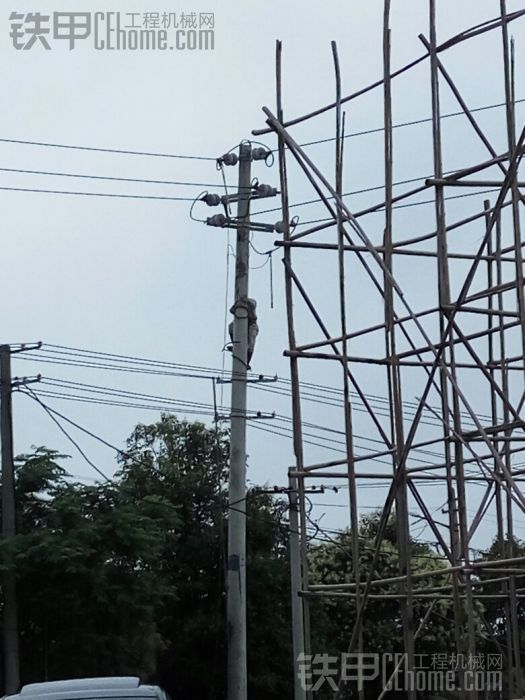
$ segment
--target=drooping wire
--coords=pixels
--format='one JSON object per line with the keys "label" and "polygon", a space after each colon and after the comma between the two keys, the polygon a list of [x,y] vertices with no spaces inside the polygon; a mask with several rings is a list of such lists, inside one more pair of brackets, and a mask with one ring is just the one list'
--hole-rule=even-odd
{"label": "drooping wire", "polygon": [[[121,154],[189,160],[217,161],[216,157],[209,157],[197,155],[188,155],[109,148],[62,144],[57,143],[18,139],[0,138],[0,143],[7,143],[38,146],[52,148],[66,149],[107,153]],[[344,138],[354,138],[384,132],[384,127],[379,127],[346,134]],[[413,126],[432,122],[432,116],[400,123],[393,125],[393,129]],[[498,108],[506,107],[506,103],[497,103],[470,109],[470,113],[475,113]],[[333,137],[298,144],[302,147],[317,145],[334,141]],[[440,115],[442,119],[464,116],[463,110]],[[525,102],[525,98],[515,100],[516,104]],[[229,152],[239,145],[235,145]],[[252,143],[260,143],[253,140]],[[267,148],[266,144],[260,144]]]}
{"label": "drooping wire", "polygon": [[[371,129],[362,130],[362,131],[345,134],[343,138],[354,138],[377,133],[384,133],[384,126]],[[419,125],[432,122],[432,117],[428,117],[400,123],[392,125],[393,129]],[[468,110],[472,113],[475,113],[502,107],[506,107],[506,103],[497,103]],[[329,138],[321,139],[300,144],[302,148],[336,141],[334,136]],[[446,119],[465,115],[464,111],[458,111],[441,115],[440,119]],[[525,102],[525,98],[514,101],[516,104]]]}
{"label": "drooping wire", "polygon": [[82,449],[79,445],[53,414],[54,412],[38,398],[35,392],[27,385],[21,393],[26,393],[32,397],[45,411],[47,414],[65,436],[73,445],[85,460],[102,478],[108,482],[112,480],[98,467],[91,460]]}
{"label": "drooping wire", "polygon": [[[453,195],[444,197],[444,201],[448,201],[484,195],[491,193],[501,191],[497,188],[488,189],[476,192],[470,192],[457,195]],[[432,199],[415,202],[411,202],[403,204],[393,205],[392,209],[403,209],[434,204],[435,200]],[[333,217],[321,217],[323,218],[314,219],[298,222],[296,226],[303,226],[320,223],[325,223],[333,221]],[[381,206],[371,211],[370,208],[365,209],[368,214],[375,214],[383,212],[385,206]],[[358,217],[362,215],[361,212],[356,212],[354,216]]]}
{"label": "drooping wire", "polygon": [[28,174],[61,177],[110,181],[127,182],[149,184],[201,187],[212,188],[217,186],[216,184],[181,181],[163,180],[121,177],[84,174],[34,170],[0,167],[1,172]]}
{"label": "drooping wire", "polygon": [[[133,372],[206,379],[220,375],[221,370],[213,367],[184,364],[129,355],[90,350],[75,347],[43,343],[42,349],[32,353],[28,352],[17,356],[18,360],[43,361],[50,358],[51,363],[108,370]],[[302,381],[301,386],[311,398],[318,399],[322,403],[339,407],[342,390],[336,387],[306,381]],[[290,395],[290,379],[281,378],[276,381],[276,386],[264,384],[250,384],[253,389]],[[375,403],[383,404],[387,410],[389,402],[387,397],[367,392],[366,397]],[[409,411],[419,406],[417,402],[404,399],[403,404]],[[251,372],[248,377],[255,379],[260,378],[260,373]],[[490,420],[490,415],[479,413],[480,417]],[[359,399],[357,392],[351,392],[352,399]],[[468,418],[468,414],[462,411],[461,416]],[[132,365],[143,365],[146,367],[137,367]],[[52,355],[41,354],[46,351]],[[52,361],[54,355],[58,356]]]}
{"label": "drooping wire", "polygon": [[33,141],[14,139],[0,138],[0,142],[56,148],[109,153],[133,155],[153,157],[193,160],[215,161],[217,158],[210,157],[153,152],[147,152],[130,150],[106,148],[52,143]]}
{"label": "drooping wire", "polygon": [[[226,251],[226,267],[225,282],[224,305],[223,340],[222,351],[221,381],[220,394],[220,402],[222,406],[224,398],[224,381],[226,357],[226,347],[228,343],[228,320],[230,285],[230,258],[232,250],[231,241],[231,231],[229,227],[227,228]],[[223,163],[218,160],[217,167],[221,172],[227,205],[226,204],[228,216],[231,216],[231,209],[229,201],[228,190]]]}
{"label": "drooping wire", "polygon": [[95,197],[118,198],[130,199],[151,200],[181,201],[190,202],[194,201],[193,198],[152,195],[136,195],[117,193],[88,192],[76,191],[46,190],[48,189],[0,186],[0,191],[10,191],[32,193],[39,193],[61,195]]}
{"label": "drooping wire", "polygon": [[206,219],[199,219],[194,216],[193,215],[193,211],[195,206],[197,202],[202,201],[203,197],[205,197],[208,193],[207,189],[206,190],[202,192],[194,199],[190,208],[189,215],[192,220],[199,223],[206,223]]}
{"label": "drooping wire", "polygon": [[[45,388],[39,390],[39,394],[74,400],[81,400],[94,403],[99,402],[103,405],[119,405],[127,407],[163,410],[169,408],[211,415],[218,415],[218,409],[214,395],[214,405],[172,398],[97,385],[47,377],[42,377],[40,385]],[[307,428],[344,437],[344,431],[302,420],[302,425]],[[290,417],[276,413],[273,420],[281,423],[285,422],[287,426],[277,426],[282,430],[291,433],[290,425],[293,421]],[[429,450],[414,448],[413,451],[433,457],[442,458],[441,453]],[[356,433],[353,437],[377,444],[382,442]],[[327,438],[316,436],[314,438],[344,445],[344,441],[335,441],[333,437]],[[57,389],[87,393],[88,397],[77,394],[65,394]],[[424,460],[411,456],[412,460],[429,465],[428,460]],[[216,377],[210,377],[215,388]],[[224,407],[221,402],[220,410],[225,411]],[[100,400],[99,396],[108,397]],[[52,389],[45,389],[49,385]],[[304,433],[313,437],[310,433]],[[385,464],[391,464],[384,460]],[[358,445],[363,449],[368,449]]]}
{"label": "drooping wire", "polygon": [[[49,415],[53,414],[69,424],[112,450],[119,456],[137,465],[149,468],[150,464],[117,447],[92,431],[86,428],[39,400],[35,393],[27,387],[22,388],[19,392],[35,400]],[[230,502],[226,503],[218,502],[212,506],[212,509],[220,508],[224,507],[228,510],[240,512],[240,509],[236,507],[237,502]],[[103,475],[107,481],[112,482],[107,476]],[[98,470],[90,461],[91,466]],[[218,428],[215,435],[219,435]],[[257,513],[252,517],[258,517]]]}

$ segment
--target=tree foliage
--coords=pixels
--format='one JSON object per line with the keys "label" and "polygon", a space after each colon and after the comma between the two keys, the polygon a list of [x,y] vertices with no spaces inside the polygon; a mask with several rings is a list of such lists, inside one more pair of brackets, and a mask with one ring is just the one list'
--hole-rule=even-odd
{"label": "tree foliage", "polygon": [[[165,415],[156,423],[136,426],[128,440],[113,481],[88,486],[71,480],[65,468],[66,457],[42,446],[16,459],[17,536],[10,542],[0,542],[0,568],[15,567],[18,583],[23,682],[83,676],[134,674],[163,685],[174,697],[219,700],[226,694],[226,602],[225,579],[228,503],[227,486],[229,446],[227,433]],[[247,590],[249,693],[251,700],[291,697],[293,692],[287,504],[260,490],[250,489],[247,500]],[[338,655],[346,651],[356,620],[355,598],[329,597],[311,600],[312,653]],[[349,530],[333,536],[319,534],[309,545],[311,583],[336,583],[353,581],[352,534]],[[400,573],[395,519],[389,520],[373,572],[372,567],[380,515],[374,512],[359,523],[361,579],[395,577]],[[370,600],[365,612],[363,638],[365,651],[393,653],[402,650],[401,606],[398,597]],[[451,598],[435,602],[416,650],[423,655],[454,649],[454,614]],[[481,648],[490,652],[495,641],[505,646],[504,604],[496,599],[482,607],[475,622]],[[415,541],[411,545],[412,570],[417,573],[434,570],[431,586],[447,586],[451,580],[438,571],[447,564],[429,545]],[[485,556],[498,559],[502,551],[524,556],[525,542],[495,543]],[[431,602],[418,598],[414,610],[416,628],[423,619]],[[517,612],[525,645],[525,610],[520,601]],[[374,586],[372,594],[392,594],[393,588]],[[500,592],[498,583],[486,585],[485,592]],[[415,579],[415,588],[427,586],[427,579]]]}
{"label": "tree foliage", "polygon": [[[18,580],[23,682],[80,676],[138,674],[144,679],[160,682],[177,697],[218,698],[225,694],[226,643],[225,607],[225,562],[227,503],[226,487],[228,450],[227,434],[165,415],[155,425],[137,425],[129,439],[114,481],[89,486],[71,481],[62,465],[65,457],[43,447],[17,459],[16,472],[18,534],[10,545],[1,544],[2,567],[16,566]],[[289,646],[289,601],[285,530],[281,520],[283,506],[256,491],[248,496],[248,553],[250,688],[253,697],[279,695],[290,691],[290,673],[282,673],[281,663],[291,662]]]}
{"label": "tree foliage", "polygon": [[[363,650],[375,653],[395,653],[403,650],[403,637],[400,600],[393,593],[396,587],[384,585],[371,588],[371,595],[391,595],[385,599],[371,599],[367,604],[363,627]],[[387,525],[375,567],[372,572],[380,514],[374,513],[362,518],[359,526],[360,574],[362,581],[366,581],[372,573],[372,579],[392,578],[399,576],[399,560],[396,538],[395,518],[391,517]],[[336,598],[326,597],[312,605],[315,611],[317,633],[314,642],[315,648],[337,655],[346,650],[354,628],[356,617],[356,598]],[[349,583],[354,580],[351,531],[346,531],[311,549],[312,583],[332,584],[344,582]],[[451,635],[453,628],[453,614],[451,602],[445,600],[434,604],[434,615],[428,617],[425,627],[425,633],[419,646],[420,653],[429,653],[452,648]],[[418,573],[443,568],[446,564],[429,545],[414,541],[411,545],[411,566],[413,571]],[[416,601],[414,607],[415,629],[428,611],[429,601]],[[435,586],[446,585],[447,579],[443,576],[436,575],[430,579]],[[414,582],[414,587],[427,585],[424,580],[419,584]]]}

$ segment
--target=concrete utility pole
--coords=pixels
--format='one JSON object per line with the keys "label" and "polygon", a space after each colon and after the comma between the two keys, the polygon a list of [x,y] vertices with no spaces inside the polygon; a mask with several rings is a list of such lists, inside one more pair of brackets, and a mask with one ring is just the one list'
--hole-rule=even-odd
{"label": "concrete utility pole", "polygon": [[246,569],[245,565],[246,547],[246,426],[248,347],[248,284],[249,262],[249,228],[251,165],[251,144],[241,143],[239,153],[239,193],[237,218],[240,225],[237,231],[232,366],[231,420],[229,489],[228,543],[227,598],[228,648],[228,700],[247,700],[246,595]]}
{"label": "concrete utility pole", "polygon": [[[13,447],[12,413],[11,351],[9,345],[1,345],[0,350],[0,422],[2,473],[2,537],[6,540],[15,536],[16,532],[16,520]],[[4,662],[4,689],[6,694],[14,694],[18,692],[20,685],[19,653],[17,598],[15,572],[11,570],[4,573],[2,578],[3,598],[3,640]]]}
{"label": "concrete utility pole", "polygon": [[291,577],[291,596],[293,655],[294,677],[294,700],[306,700],[307,695],[305,687],[301,682],[300,671],[300,658],[305,652],[305,648],[303,598],[298,594],[302,587],[302,579],[299,532],[299,500],[297,479],[289,475],[289,550]]}

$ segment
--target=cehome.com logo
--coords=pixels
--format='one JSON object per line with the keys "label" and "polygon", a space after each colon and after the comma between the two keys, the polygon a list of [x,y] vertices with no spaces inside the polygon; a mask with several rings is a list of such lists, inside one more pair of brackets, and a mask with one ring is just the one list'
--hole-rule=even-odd
{"label": "cehome.com logo", "polygon": [[50,50],[61,43],[71,50],[82,44],[89,44],[97,51],[212,51],[215,47],[215,13],[178,13],[158,12],[136,13],[104,12],[56,12],[47,15],[39,12],[22,13],[13,11],[9,16],[12,45],[16,50],[25,51],[33,49]]}

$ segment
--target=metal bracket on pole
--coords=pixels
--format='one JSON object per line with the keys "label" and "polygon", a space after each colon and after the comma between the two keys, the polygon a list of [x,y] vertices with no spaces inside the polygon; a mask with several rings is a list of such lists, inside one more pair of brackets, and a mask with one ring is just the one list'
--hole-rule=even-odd
{"label": "metal bracket on pole", "polygon": [[261,412],[258,412],[252,415],[248,414],[238,414],[233,412],[228,415],[216,415],[215,420],[219,422],[222,421],[228,421],[235,417],[243,417],[246,421],[259,420],[273,420],[276,416],[275,412],[269,414],[265,414]]}
{"label": "metal bracket on pole", "polygon": [[10,344],[6,345],[9,347],[11,355],[22,352],[37,350],[41,349],[43,344],[40,340],[39,342],[34,343]]}
{"label": "metal bracket on pole", "polygon": [[[259,489],[255,488],[254,490],[258,493],[268,494],[272,495],[279,494],[293,494],[298,493],[298,490],[291,487],[273,486],[273,488],[267,489]],[[324,494],[327,489],[337,491],[337,487],[326,487],[322,485],[318,487],[305,488],[303,492],[305,494],[311,495],[314,494]]]}
{"label": "metal bracket on pole", "polygon": [[206,225],[221,228],[229,228],[271,233],[275,232],[279,232],[278,227],[281,223],[272,224],[250,221],[249,223],[245,223],[235,218],[229,217],[223,214],[216,214],[206,219]]}
{"label": "metal bracket on pole", "polygon": [[[278,376],[276,375],[273,377],[266,377],[260,374],[258,378],[251,379],[247,379],[245,383],[250,383],[254,384],[259,383],[273,383],[278,381]],[[218,378],[216,378],[216,384],[228,384],[233,383],[231,379],[226,380]]]}
{"label": "metal bracket on pole", "polygon": [[22,378],[16,377],[12,379],[11,386],[14,389],[18,389],[19,387],[28,385],[33,383],[37,383],[41,381],[42,375],[39,374],[35,377],[20,377]]}

